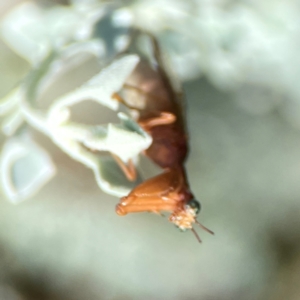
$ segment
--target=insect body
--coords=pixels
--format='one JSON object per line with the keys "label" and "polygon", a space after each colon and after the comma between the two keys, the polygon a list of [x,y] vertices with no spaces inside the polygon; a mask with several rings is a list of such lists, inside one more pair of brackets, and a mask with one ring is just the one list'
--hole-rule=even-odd
{"label": "insect body", "polygon": [[[124,98],[115,93],[114,97],[128,107],[134,110],[138,113],[137,121],[142,128],[152,136],[153,141],[150,147],[145,151],[145,155],[163,169],[163,173],[147,180],[133,189],[129,195],[122,198],[116,208],[117,215],[124,215],[134,212],[149,212],[160,213],[164,211],[170,212],[169,221],[173,223],[182,230],[191,229],[195,235],[199,242],[202,242],[193,228],[193,224],[196,223],[208,232],[213,233],[197,221],[196,217],[200,210],[200,204],[194,197],[190,190],[184,166],[188,151],[188,137],[186,131],[185,121],[180,93],[176,93],[163,67],[157,42],[151,37],[156,63],[152,66],[147,62],[142,60],[124,86],[125,96]],[[132,172],[132,165],[128,166],[123,165],[122,168],[129,179],[133,179],[135,172]],[[136,101],[131,97],[136,96]]]}

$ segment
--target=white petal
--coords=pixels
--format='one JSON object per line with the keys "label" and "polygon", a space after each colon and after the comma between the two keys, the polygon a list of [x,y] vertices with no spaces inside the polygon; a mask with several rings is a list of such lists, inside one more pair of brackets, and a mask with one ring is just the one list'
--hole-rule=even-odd
{"label": "white petal", "polygon": [[55,175],[55,168],[49,155],[39,146],[27,137],[22,136],[9,139],[4,145],[1,156],[1,179],[2,187],[7,197],[14,203],[18,203],[33,195],[46,183]]}
{"label": "white petal", "polygon": [[[86,100],[93,100],[113,110],[117,109],[119,105],[117,101],[112,99],[112,94],[120,90],[127,78],[136,66],[139,61],[139,57],[136,55],[127,55],[114,62],[100,72],[79,88],[57,99],[50,109],[49,116],[49,122],[53,122],[57,123],[58,117],[61,113],[60,112],[67,107]],[[66,120],[62,119],[58,122],[65,122]]]}

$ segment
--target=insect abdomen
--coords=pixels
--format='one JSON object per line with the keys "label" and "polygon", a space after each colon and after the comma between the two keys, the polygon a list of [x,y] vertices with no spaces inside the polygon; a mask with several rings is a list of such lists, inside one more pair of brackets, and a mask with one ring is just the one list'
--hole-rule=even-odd
{"label": "insect abdomen", "polygon": [[183,164],[188,152],[187,141],[185,134],[176,126],[170,126],[167,125],[163,126],[152,127],[150,135],[153,137],[153,142],[150,147],[146,150],[146,154],[158,165],[163,168],[173,168],[179,165]]}

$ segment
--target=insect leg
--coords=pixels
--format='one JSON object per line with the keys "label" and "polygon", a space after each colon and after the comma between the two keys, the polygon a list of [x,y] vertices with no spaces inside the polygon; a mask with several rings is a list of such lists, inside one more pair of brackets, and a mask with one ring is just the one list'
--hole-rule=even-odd
{"label": "insect leg", "polygon": [[112,153],[111,154],[112,156],[115,160],[125,175],[128,180],[131,181],[135,181],[137,176],[135,167],[131,159],[129,160],[128,164],[126,164],[116,155]]}
{"label": "insect leg", "polygon": [[114,99],[121,103],[129,109],[137,110],[139,111],[140,109],[129,105],[118,93],[114,93],[112,96],[112,99]]}
{"label": "insect leg", "polygon": [[147,131],[156,126],[166,125],[174,123],[176,121],[176,117],[174,114],[167,112],[160,112],[158,116],[141,121],[138,122],[141,127],[145,130]]}

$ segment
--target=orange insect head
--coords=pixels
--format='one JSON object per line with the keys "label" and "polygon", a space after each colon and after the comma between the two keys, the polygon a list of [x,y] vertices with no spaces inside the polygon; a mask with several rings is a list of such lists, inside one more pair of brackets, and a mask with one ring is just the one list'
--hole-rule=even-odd
{"label": "orange insect head", "polygon": [[171,222],[175,224],[180,230],[185,231],[189,228],[193,233],[199,242],[202,242],[199,236],[195,230],[194,231],[193,224],[195,223],[210,234],[214,234],[213,232],[201,224],[196,218],[198,214],[200,211],[201,207],[200,203],[197,200],[193,199],[186,204],[185,204],[183,209],[179,209],[175,211],[170,215],[169,220]]}
{"label": "orange insect head", "polygon": [[200,204],[199,202],[195,200],[191,200],[188,204],[184,205],[184,208],[179,209],[175,211],[170,215],[169,220],[171,222],[175,224],[180,230],[184,231],[187,229],[192,229],[192,225],[196,222],[196,217],[200,210]]}
{"label": "orange insect head", "polygon": [[[122,198],[120,202],[116,207],[116,213],[121,216],[127,215],[128,213],[139,212],[153,212],[159,214],[163,211],[167,211],[171,212],[168,220],[182,231],[191,230],[199,242],[201,242],[200,238],[193,227],[194,223],[198,225],[203,229],[211,234],[215,234],[213,232],[204,226],[196,219],[201,207],[200,203],[196,199],[187,200],[193,195],[189,192],[182,192],[176,191],[169,185],[170,192],[162,196],[160,190],[151,193],[151,183],[155,183],[160,182],[162,188],[163,180],[164,179],[173,177],[170,175],[177,174],[173,171],[170,171],[152,178],[142,184],[133,190],[129,195]],[[166,184],[170,181],[166,179]],[[144,190],[148,187],[148,191]]]}

